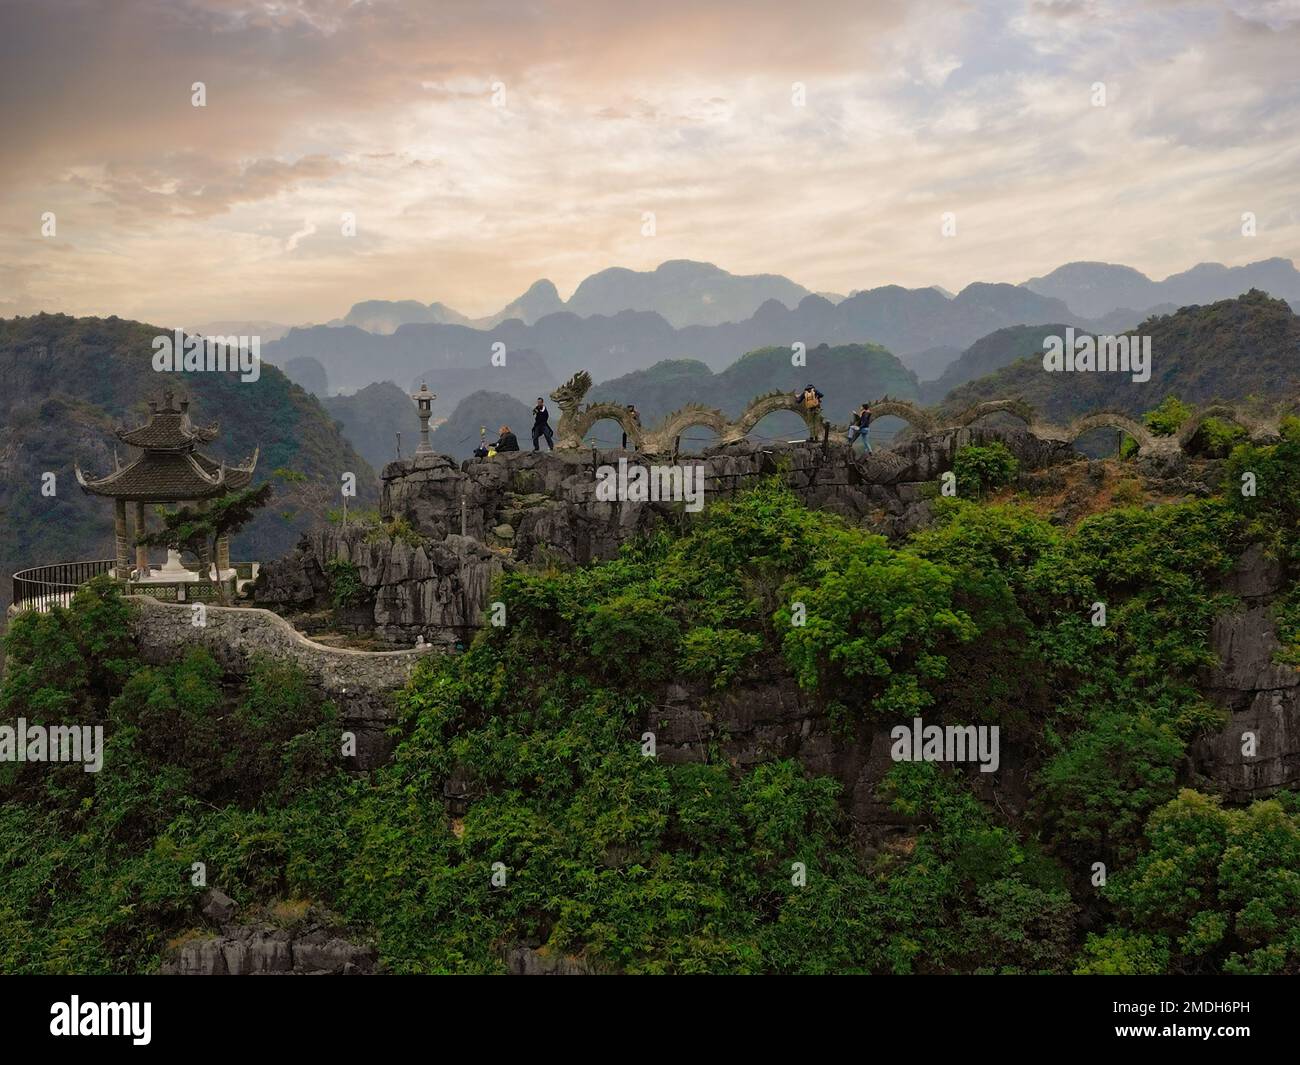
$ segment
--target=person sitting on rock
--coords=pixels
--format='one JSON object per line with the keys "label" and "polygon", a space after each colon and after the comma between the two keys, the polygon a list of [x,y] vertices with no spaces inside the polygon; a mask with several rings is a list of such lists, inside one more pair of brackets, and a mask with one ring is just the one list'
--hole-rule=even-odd
{"label": "person sitting on rock", "polygon": [[540,451],[539,445],[540,439],[544,437],[548,445],[548,450],[554,450],[553,432],[549,424],[549,413],[544,403],[543,397],[538,397],[537,404],[533,409],[534,422],[532,428],[532,442],[534,451]]}
{"label": "person sitting on rock", "polygon": [[507,425],[502,425],[499,431],[499,438],[493,446],[493,449],[497,452],[517,452],[520,450],[516,436]]}

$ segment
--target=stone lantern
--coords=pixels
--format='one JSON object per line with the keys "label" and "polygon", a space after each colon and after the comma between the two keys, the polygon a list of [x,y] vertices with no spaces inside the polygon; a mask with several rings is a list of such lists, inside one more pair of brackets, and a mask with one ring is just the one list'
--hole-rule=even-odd
{"label": "stone lantern", "polygon": [[421,431],[420,442],[416,450],[415,455],[432,454],[433,450],[429,441],[429,420],[431,416],[431,404],[437,398],[436,394],[427,389],[427,384],[422,381],[420,391],[411,394],[411,398],[417,403],[419,417],[421,425]]}

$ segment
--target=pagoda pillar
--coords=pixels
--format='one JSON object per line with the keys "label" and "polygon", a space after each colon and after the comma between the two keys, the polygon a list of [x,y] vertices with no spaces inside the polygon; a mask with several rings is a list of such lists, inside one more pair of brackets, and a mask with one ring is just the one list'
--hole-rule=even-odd
{"label": "pagoda pillar", "polygon": [[217,557],[217,573],[219,580],[231,568],[230,561],[229,536],[224,534],[217,539],[216,547]]}
{"label": "pagoda pillar", "polygon": [[148,547],[137,542],[146,534],[147,528],[145,504],[141,502],[135,502],[134,523],[136,543],[136,562],[137,580],[148,576],[150,572],[149,551]]}
{"label": "pagoda pillar", "polygon": [[130,580],[130,558],[127,522],[126,500],[118,498],[114,500],[115,510],[115,545],[116,553],[115,566],[117,579],[123,581]]}

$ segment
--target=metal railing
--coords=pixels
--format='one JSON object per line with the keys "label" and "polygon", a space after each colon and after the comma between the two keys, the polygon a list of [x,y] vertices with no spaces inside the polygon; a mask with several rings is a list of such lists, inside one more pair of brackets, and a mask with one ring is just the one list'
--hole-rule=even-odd
{"label": "metal railing", "polygon": [[116,564],[114,559],[59,563],[25,569],[14,574],[12,580],[12,605],[15,610],[34,609],[47,612],[54,606],[68,607],[77,589],[95,577],[114,571]]}

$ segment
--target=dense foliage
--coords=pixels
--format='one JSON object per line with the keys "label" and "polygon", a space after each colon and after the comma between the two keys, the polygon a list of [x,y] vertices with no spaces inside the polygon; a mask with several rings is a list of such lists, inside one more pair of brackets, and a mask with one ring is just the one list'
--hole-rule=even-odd
{"label": "dense foliage", "polygon": [[[1235,448],[1222,496],[1150,509],[1114,508],[1064,530],[1023,506],[940,498],[932,526],[896,544],[799,503],[775,482],[713,507],[685,531],[629,546],[617,560],[577,570],[508,573],[496,591],[509,623],[487,628],[464,654],[430,659],[400,696],[395,759],[365,777],[340,771],[337,718],[287,666],[264,662],[244,690],[230,691],[201,651],[159,670],[137,661],[126,629],[127,609],[106,586],[83,590],[72,610],[20,617],[11,630],[0,717],[105,722],[110,746],[103,773],[26,765],[0,779],[0,970],[101,971],[154,968],[167,941],[197,924],[191,862],[244,904],[310,897],[374,938],[391,971],[497,972],[514,944],[624,972],[1295,972],[1300,969],[1300,815],[1294,795],[1231,809],[1182,785],[1188,743],[1223,721],[1198,688],[1214,617],[1236,605],[1221,580],[1251,542],[1293,566],[1300,508],[1299,437],[1291,430],[1280,444]],[[734,765],[715,736],[695,746],[691,761],[662,756],[673,726],[662,695],[667,682],[692,684],[706,712],[789,677],[847,738],[910,719],[998,725],[1025,791],[1009,805],[989,801],[978,775],[901,762],[889,772],[877,797],[899,826],[868,841],[859,835],[838,781],[783,758]],[[1233,489],[1248,470],[1262,488],[1252,497]],[[1092,886],[1097,862],[1111,870],[1106,886]]]}

